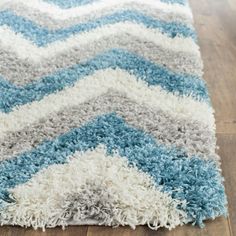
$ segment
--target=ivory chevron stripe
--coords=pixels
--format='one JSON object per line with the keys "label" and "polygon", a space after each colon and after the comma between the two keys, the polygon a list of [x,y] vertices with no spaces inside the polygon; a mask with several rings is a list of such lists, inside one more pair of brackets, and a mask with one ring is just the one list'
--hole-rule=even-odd
{"label": "ivory chevron stripe", "polygon": [[[122,70],[118,69],[115,70],[109,69],[98,71],[91,76],[88,76],[82,80],[77,81],[74,86],[65,89],[60,92],[46,96],[44,99],[17,107],[11,113],[0,113],[0,138],[6,135],[7,132],[20,130],[21,128],[33,123],[36,121],[45,117],[51,113],[58,111],[68,106],[68,104],[74,105],[82,103],[97,96],[101,95],[109,89],[114,89],[117,91],[124,92],[127,96],[129,98],[139,103],[158,109],[169,112],[173,115],[198,121],[207,126],[213,131],[215,126],[214,121],[213,110],[208,104],[196,101],[190,97],[179,97],[173,94],[169,93],[157,86],[149,87],[145,82],[137,81],[136,77]],[[29,116],[25,119],[25,112]]]}
{"label": "ivory chevron stripe", "polygon": [[122,2],[118,1],[120,2],[116,2],[116,5],[108,5],[107,7],[100,9],[92,14],[91,13],[73,18],[65,19],[61,20],[52,18],[51,15],[46,14],[39,11],[26,6],[24,4],[15,2],[11,2],[11,5],[7,4],[8,5],[2,7],[2,10],[8,10],[13,11],[16,15],[24,17],[37,23],[37,24],[49,29],[59,29],[62,27],[64,28],[80,23],[93,20],[102,16],[105,14],[111,14],[121,10],[121,9],[130,10],[135,10],[139,12],[143,12],[144,14],[152,17],[156,19],[162,20],[167,22],[176,21],[187,25],[188,27],[192,28],[192,20],[190,17],[177,13],[179,12],[165,10],[165,11],[150,3],[150,1],[144,2],[143,3],[135,1],[130,1]]}
{"label": "ivory chevron stripe", "polygon": [[25,0],[19,0],[16,2],[9,0],[1,0],[0,8],[11,6],[17,4],[22,4],[26,6],[31,9],[35,9],[43,13],[47,13],[51,17],[55,19],[60,19],[60,20],[72,18],[76,17],[90,14],[94,14],[94,12],[98,12],[101,9],[107,8],[123,3],[130,3],[139,2],[146,5],[150,5],[153,8],[161,9],[165,12],[175,12],[192,18],[192,14],[188,7],[184,6],[181,6],[177,4],[167,4],[158,0],[151,0],[147,1],[137,0],[119,0],[119,2],[115,0],[107,0],[95,1],[93,4],[76,7],[69,9],[62,9],[52,4],[49,4],[44,1],[38,0],[33,0],[29,1]]}
{"label": "ivory chevron stripe", "polygon": [[[4,80],[0,80],[0,91],[4,91],[1,97],[0,110],[4,112],[9,112],[16,106],[25,104],[33,101],[42,99],[43,97],[56,91],[60,91],[67,86],[72,86],[78,80],[82,79],[86,76],[92,74],[97,70],[100,70],[108,68],[119,68],[128,72],[136,76],[138,80],[143,80],[150,86],[155,86],[159,85],[163,88],[170,92],[179,94],[180,95],[192,96],[194,99],[208,101],[208,95],[206,90],[204,81],[197,77],[184,75],[185,74],[177,74],[167,70],[163,67],[153,64],[146,60],[135,55],[122,50],[114,49],[98,56],[87,62],[79,64],[67,69],[61,70],[54,74],[44,77],[38,81],[28,84],[23,87],[17,87]],[[185,87],[181,86],[184,82]],[[148,70],[152,67],[152,71]],[[39,88],[41,89],[39,93]]]}
{"label": "ivory chevron stripe", "polygon": [[[77,25],[72,26],[68,28],[50,31],[47,29],[43,28],[28,20],[16,15],[9,11],[4,11],[0,12],[0,25],[5,25],[12,29],[17,33],[21,33],[25,37],[36,44],[41,47],[59,40],[64,40],[71,35],[80,34],[80,33],[89,31],[98,27],[108,24],[112,24],[122,22],[134,22],[145,26],[150,28],[159,29],[160,32],[166,34],[167,36],[172,38],[177,36],[186,37],[196,38],[194,31],[188,27],[180,23],[176,22],[167,22],[159,21],[144,15],[141,13],[134,11],[127,11],[123,11],[117,12],[111,15],[106,15],[98,19]],[[21,25],[20,29],[16,26],[20,24]]]}
{"label": "ivory chevron stripe", "polygon": [[2,46],[13,51],[17,53],[18,57],[27,59],[29,60],[38,61],[45,58],[51,57],[63,51],[67,50],[76,46],[87,44],[88,41],[94,41],[94,38],[98,39],[104,36],[121,34],[122,33],[138,37],[143,40],[148,40],[146,41],[152,42],[164,48],[169,49],[176,52],[183,52],[190,53],[194,55],[199,56],[199,48],[193,40],[189,38],[182,38],[180,37],[170,38],[163,34],[157,29],[148,29],[144,26],[132,23],[124,22],[126,23],[116,23],[112,25],[107,25],[90,31],[86,33],[82,33],[79,35],[72,36],[66,40],[62,41],[56,42],[45,47],[38,47],[27,40],[19,34],[16,34],[6,26],[0,27],[0,42]]}
{"label": "ivory chevron stripe", "polygon": [[[170,229],[184,222],[187,213],[177,208],[184,205],[184,201],[174,199],[167,193],[162,192],[155,185],[149,175],[129,166],[127,160],[119,156],[107,156],[104,148],[97,148],[96,150],[83,153],[78,152],[74,154],[66,164],[53,165],[46,169],[41,171],[29,181],[10,190],[12,196],[18,199],[17,203],[8,207],[4,217],[18,223],[27,226],[40,227],[45,228],[45,217],[50,227],[54,227],[58,225],[66,226],[73,216],[74,224],[80,224],[83,218],[96,216],[96,218],[102,219],[106,225],[114,226],[119,225],[129,225],[134,228],[138,224],[151,224],[156,229],[163,225]],[[95,203],[98,199],[101,203],[100,207],[90,212],[86,212],[86,208],[87,204]],[[70,207],[71,198],[73,201],[82,196],[85,202],[83,204],[78,201],[74,209]],[[35,217],[29,217],[33,211]],[[45,202],[45,197],[51,200]],[[112,184],[114,188],[108,188]],[[88,201],[92,196],[92,202]],[[64,178],[60,178],[63,173]],[[50,184],[46,181],[50,179]],[[77,211],[76,216],[73,211]],[[126,188],[121,187],[125,184]],[[104,181],[103,176],[107,179]],[[115,200],[119,197],[119,201]],[[100,223],[97,219],[96,223]]]}
{"label": "ivory chevron stripe", "polygon": [[[16,54],[11,52],[0,46],[0,62],[2,66],[0,68],[0,73],[3,77],[3,78],[12,82],[16,85],[21,85],[21,86],[39,79],[44,76],[54,73],[59,69],[70,67],[80,62],[88,61],[99,54],[101,54],[114,48],[119,48],[137,55],[138,57],[142,57],[154,63],[180,74],[182,73],[198,77],[202,77],[202,63],[201,58],[190,54],[182,52],[175,52],[161,47],[151,42],[144,41],[138,37],[134,37],[125,33],[118,35],[112,35],[95,40],[92,44],[89,42],[81,47],[74,47],[52,57],[42,60],[38,64],[25,59],[18,58]],[[131,39],[133,43],[129,43]]]}
{"label": "ivory chevron stripe", "polygon": [[220,158],[217,153],[214,112],[203,76],[203,67],[192,16],[187,0],[30,0],[0,0],[0,7],[0,225],[14,225],[44,229],[50,227],[87,224],[114,226],[127,225],[134,228],[138,225],[147,224],[153,231],[163,227],[170,229],[189,223],[203,227],[205,220],[227,215],[227,200],[224,189]]}
{"label": "ivory chevron stripe", "polygon": [[[74,127],[79,127],[97,116],[107,113],[114,112],[124,119],[129,124],[153,135],[157,141],[166,145],[174,145],[179,148],[186,150],[186,154],[190,157],[195,155],[200,156],[206,159],[220,159],[215,153],[216,140],[214,132],[200,122],[188,120],[181,117],[172,117],[170,113],[161,111],[163,110],[153,110],[149,107],[141,105],[127,98],[125,94],[116,92],[114,89],[107,92],[107,93],[95,98],[89,100],[82,104],[70,107],[63,108],[58,112],[52,113],[45,118],[25,127],[21,130],[14,132],[9,132],[7,136],[0,141],[3,145],[0,155],[1,159],[9,159],[23,152],[28,151],[35,147],[45,140],[50,140],[62,134],[67,132]],[[198,142],[198,149],[194,148]],[[139,118],[134,114],[139,114]],[[178,137],[179,141],[175,142]],[[179,131],[181,129],[181,134]]]}

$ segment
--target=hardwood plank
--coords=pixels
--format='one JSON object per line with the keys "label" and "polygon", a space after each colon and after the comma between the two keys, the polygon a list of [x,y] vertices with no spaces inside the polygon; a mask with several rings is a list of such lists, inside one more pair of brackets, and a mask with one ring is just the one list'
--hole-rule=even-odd
{"label": "hardwood plank", "polygon": [[225,184],[229,205],[229,213],[230,217],[229,217],[231,232],[232,230],[232,235],[236,235],[236,134],[218,134],[217,137],[218,139],[218,143],[220,147],[219,153],[222,159],[222,165],[223,175],[225,179]]}
{"label": "hardwood plank", "polygon": [[61,227],[57,227],[52,229],[48,229],[44,232],[41,230],[35,230],[31,228],[23,228],[16,226],[4,226],[0,228],[0,236],[69,236],[67,235],[74,236],[86,236],[87,234],[88,227],[86,226],[72,226],[68,227],[64,230],[63,231]]}
{"label": "hardwood plank", "polygon": [[217,0],[219,1],[211,0],[190,0],[195,22],[195,27],[198,33],[199,39],[199,43],[204,63],[204,68],[205,75],[204,77],[207,82],[209,90],[216,113],[215,114],[216,118],[217,132],[222,133],[236,133],[236,75],[236,29],[235,25],[236,19],[236,13],[235,9],[231,8],[232,3],[236,4],[236,0]]}
{"label": "hardwood plank", "polygon": [[114,236],[112,235],[119,236],[123,235],[136,236],[141,236],[148,235],[147,233],[148,231],[146,226],[143,227],[141,226],[138,227],[134,230],[129,227],[121,227],[115,228],[99,226],[89,226],[87,236]]}

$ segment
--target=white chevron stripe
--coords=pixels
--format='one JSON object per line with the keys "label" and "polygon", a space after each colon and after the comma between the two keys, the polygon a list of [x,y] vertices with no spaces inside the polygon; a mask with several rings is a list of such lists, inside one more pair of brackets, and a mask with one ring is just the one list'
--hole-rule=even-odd
{"label": "white chevron stripe", "polygon": [[26,126],[46,117],[53,112],[57,112],[68,106],[74,106],[101,95],[105,93],[111,88],[126,94],[128,98],[140,104],[143,104],[154,109],[160,109],[168,113],[173,117],[196,120],[208,126],[210,130],[214,130],[215,128],[213,112],[212,108],[207,104],[203,102],[199,102],[189,97],[180,97],[167,92],[158,86],[149,86],[143,81],[139,80],[134,76],[123,70],[118,69],[114,70],[110,69],[100,70],[92,75],[80,80],[75,83],[74,87],[70,87],[58,92],[45,97],[41,100],[37,101],[17,107],[10,113],[0,113],[0,138],[3,138],[7,133],[7,132],[20,130]]}
{"label": "white chevron stripe", "polygon": [[18,3],[12,2],[10,6],[8,4],[2,9],[11,10],[17,15],[22,16],[29,19],[37,24],[42,26],[51,30],[59,29],[69,27],[73,25],[78,24],[97,19],[105,15],[109,15],[119,11],[128,10],[135,10],[140,12],[155,19],[160,20],[167,21],[165,22],[177,21],[187,25],[188,27],[192,28],[192,19],[188,16],[177,13],[179,12],[168,11],[160,9],[149,2],[133,2],[130,1],[126,2],[116,2],[116,5],[108,6],[95,12],[80,16],[63,20],[56,19],[45,13],[43,13],[35,9],[33,9]]}
{"label": "white chevron stripe", "polygon": [[[26,226],[40,227],[54,227],[58,225],[79,224],[88,218],[92,218],[93,209],[98,212],[100,221],[96,224],[113,225],[129,225],[134,228],[137,225],[150,224],[154,230],[162,226],[170,229],[180,224],[186,219],[186,212],[177,208],[186,202],[174,199],[167,193],[162,192],[154,183],[151,177],[147,174],[140,171],[134,167],[130,167],[126,159],[117,155],[111,157],[106,155],[106,149],[103,147],[98,147],[97,149],[83,153],[77,152],[69,158],[68,164],[56,164],[40,171],[27,182],[17,186],[9,191],[16,202],[7,206],[1,213],[1,224],[18,224]],[[74,222],[70,221],[73,215]],[[92,211],[84,210],[88,208]]]}
{"label": "white chevron stripe", "polygon": [[90,4],[77,7],[68,9],[62,9],[55,5],[39,0],[19,0],[15,1],[9,0],[1,0],[0,7],[1,9],[9,8],[9,6],[13,6],[17,4],[22,4],[26,6],[31,9],[36,9],[42,13],[46,13],[51,17],[55,19],[63,20],[70,19],[75,17],[82,16],[90,14],[93,14],[93,12],[97,12],[105,8],[115,6],[121,4],[125,2],[128,3],[139,2],[143,4],[145,3],[153,8],[157,8],[166,12],[173,12],[177,13],[181,15],[185,15],[190,18],[192,18],[191,10],[187,6],[183,6],[178,4],[167,4],[157,0],[151,0],[147,1],[141,0],[118,0],[120,1],[114,0],[103,0],[95,2]]}
{"label": "white chevron stripe", "polygon": [[179,37],[171,38],[162,33],[157,29],[149,29],[142,25],[137,24],[128,22],[122,22],[114,24],[108,25],[83,33],[72,36],[65,40],[52,43],[45,47],[38,47],[25,38],[21,35],[17,34],[6,26],[0,27],[0,46],[11,51],[16,53],[18,57],[24,59],[28,59],[37,62],[46,58],[53,57],[60,53],[70,49],[70,48],[81,47],[86,44],[92,43],[96,41],[105,36],[121,34],[125,33],[131,35],[138,37],[142,40],[152,42],[161,47],[166,48],[173,51],[180,52],[184,52],[192,54],[200,57],[199,46],[191,38],[187,38]]}
{"label": "white chevron stripe", "polygon": [[55,73],[59,68],[63,69],[83,62],[88,61],[97,56],[114,48],[118,48],[137,55],[159,65],[164,66],[174,72],[181,73],[185,73],[199,76],[200,78],[202,75],[202,61],[200,57],[187,53],[170,51],[170,50],[161,47],[149,41],[140,40],[140,37],[135,37],[124,33],[122,34],[112,35],[101,38],[97,41],[91,43],[85,44],[81,47],[72,48],[62,53],[58,53],[55,57],[42,60],[37,64],[28,60],[18,58],[15,53],[13,53],[0,47],[0,54],[3,54],[0,58],[0,73],[4,79],[8,80],[17,85],[21,86],[49,74]]}

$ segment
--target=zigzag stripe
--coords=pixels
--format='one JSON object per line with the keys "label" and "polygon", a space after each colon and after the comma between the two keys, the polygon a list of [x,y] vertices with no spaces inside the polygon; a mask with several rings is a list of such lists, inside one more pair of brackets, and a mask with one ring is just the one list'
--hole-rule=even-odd
{"label": "zigzag stripe", "polygon": [[65,41],[58,41],[45,47],[38,47],[29,41],[24,38],[19,34],[16,34],[7,27],[5,26],[0,27],[0,42],[2,46],[0,46],[16,53],[19,58],[31,60],[35,62],[41,61],[45,58],[56,57],[59,53],[67,51],[72,48],[81,46],[87,44],[90,42],[94,41],[94,38],[99,39],[102,37],[112,35],[118,35],[124,33],[131,35],[155,44],[166,49],[176,52],[185,52],[200,58],[200,54],[198,45],[190,38],[179,38],[181,37],[170,38],[165,35],[161,34],[158,29],[147,29],[146,27],[132,23],[123,22],[110,25],[103,26],[102,28],[98,28],[88,32],[77,35],[72,36]]}
{"label": "zigzag stripe", "polygon": [[186,150],[186,155],[191,156],[198,156],[202,158],[219,160],[219,159],[215,152],[216,139],[214,132],[200,122],[188,120],[177,116],[173,117],[168,113],[139,104],[131,100],[124,94],[112,90],[100,96],[92,99],[82,104],[71,106],[71,103],[57,112],[53,112],[46,117],[15,132],[8,133],[6,137],[0,141],[2,144],[2,148],[0,151],[0,160],[12,158],[14,156],[31,149],[38,145],[45,140],[50,140],[62,134],[67,132],[74,127],[78,127],[99,115],[114,112],[124,119],[127,123],[144,131],[153,135],[156,139],[158,143],[161,143],[167,146],[171,145]]}
{"label": "zigzag stripe", "polygon": [[[7,160],[0,163],[0,197],[3,201],[9,201],[8,189],[20,184],[24,183],[30,179],[39,171],[53,164],[63,164],[67,162],[67,157],[78,151],[85,151],[96,148],[100,143],[107,147],[108,155],[117,150],[120,156],[126,157],[130,164],[137,166],[138,169],[152,176],[157,185],[161,184],[164,191],[170,192],[173,198],[186,200],[188,203],[186,207],[186,211],[190,220],[199,221],[225,213],[225,205],[226,201],[220,173],[216,166],[214,161],[207,161],[194,157],[190,159],[186,157],[184,152],[174,148],[170,148],[157,144],[155,140],[150,136],[125,124],[125,122],[114,114],[109,114],[97,118],[97,119],[80,128],[76,128],[52,141],[46,141],[36,148],[29,152],[24,153],[11,160]],[[199,201],[199,199],[208,199],[208,201]],[[206,188],[209,191],[199,191]]]}
{"label": "zigzag stripe", "polygon": [[208,101],[209,97],[205,86],[205,82],[197,77],[184,75],[185,74],[177,74],[169,71],[165,68],[152,63],[134,54],[118,49],[114,49],[112,50],[97,56],[89,61],[79,64],[67,69],[61,70],[52,75],[44,77],[38,81],[28,84],[23,87],[17,87],[5,80],[0,80],[0,89],[1,93],[0,108],[3,112],[10,112],[14,106],[26,104],[26,103],[41,99],[45,96],[52,93],[63,89],[67,86],[72,86],[78,80],[82,79],[83,77],[91,74],[98,70],[109,68],[119,68],[127,71],[131,74],[134,74],[137,78],[145,81],[150,86],[160,85],[164,89],[170,92],[190,96],[198,100],[203,100]]}
{"label": "zigzag stripe", "polygon": [[[52,165],[46,169],[40,171],[27,182],[16,187],[10,190],[11,195],[17,198],[17,204],[10,204],[5,208],[4,217],[2,221],[8,223],[10,219],[16,219],[15,223],[36,228],[41,227],[45,227],[45,223],[49,227],[54,227],[58,225],[79,224],[91,224],[90,220],[84,220],[84,215],[88,215],[94,224],[99,224],[99,219],[103,219],[106,225],[115,225],[119,224],[132,226],[147,223],[151,224],[153,228],[158,229],[161,225],[170,229],[182,223],[186,218],[186,213],[181,208],[185,205],[185,201],[174,199],[168,194],[161,192],[161,188],[156,186],[150,176],[129,165],[126,159],[118,155],[112,156],[108,156],[105,149],[99,147],[92,151],[88,151],[84,153],[76,152],[73,156],[69,157],[68,163]],[[76,209],[78,209],[78,214],[70,209],[71,202],[76,203]],[[88,212],[87,207],[88,205],[95,209],[97,218],[93,220],[94,210]],[[83,201],[77,201],[76,196],[80,196]],[[50,201],[45,201],[45,199],[50,199]],[[73,222],[71,219],[73,214]],[[44,219],[48,219],[46,223]],[[112,189],[110,187],[112,182]],[[127,199],[127,192],[129,197]]]}
{"label": "zigzag stripe", "polygon": [[161,20],[167,22],[175,21],[186,25],[190,28],[192,28],[192,19],[185,15],[180,14],[177,12],[164,8],[159,8],[151,2],[145,2],[127,1],[123,2],[117,1],[115,5],[108,5],[96,11],[91,14],[91,12],[85,15],[79,15],[76,17],[62,20],[56,19],[52,17],[46,13],[43,13],[37,10],[24,5],[24,4],[13,2],[9,7],[9,3],[4,7],[2,7],[2,10],[9,10],[14,12],[17,16],[22,16],[35,22],[39,25],[46,28],[52,30],[69,27],[76,24],[94,20],[104,15],[114,14],[115,12],[123,10],[135,10],[151,17],[155,19]]}
{"label": "zigzag stripe", "polygon": [[[33,176],[29,181],[10,190],[11,195],[17,196],[17,204],[8,204],[4,211],[4,216],[1,222],[9,223],[9,219],[16,219],[15,223],[36,228],[41,227],[45,227],[45,223],[49,227],[54,227],[60,225],[77,224],[97,224],[101,223],[96,219],[105,219],[107,225],[117,225],[117,222],[122,225],[130,225],[130,226],[148,223],[152,225],[153,228],[158,229],[160,225],[170,229],[182,223],[186,217],[186,213],[182,209],[186,202],[174,199],[167,193],[161,192],[161,188],[156,186],[150,176],[140,171],[136,167],[131,167],[126,159],[118,155],[112,156],[108,156],[105,149],[99,147],[92,151],[88,151],[84,153],[77,152],[68,158],[68,163],[52,165]],[[69,208],[71,200],[75,203],[78,210],[78,214]],[[95,209],[97,218],[93,220],[94,210],[88,212],[88,205]],[[89,221],[84,219],[83,215],[88,215]],[[70,219],[73,214],[73,223]],[[112,188],[108,187],[113,183]],[[74,197],[78,195],[80,199]],[[148,209],[146,212],[142,209]],[[46,223],[44,218],[48,219]],[[99,203],[96,202],[99,198]]]}
{"label": "zigzag stripe", "polygon": [[[120,33],[122,34],[105,36],[98,39],[94,38],[92,42],[88,41],[82,46],[74,47],[57,54],[56,56],[48,58],[37,63],[24,59],[18,58],[16,54],[11,52],[0,46],[0,74],[6,79],[17,85],[21,86],[38,79],[49,74],[55,73],[60,68],[66,68],[80,62],[88,60],[105,51],[115,48],[119,48],[144,57],[149,60],[176,73],[196,75],[198,77],[202,77],[202,62],[200,58],[185,52],[175,52],[161,47],[151,42],[144,40],[140,37],[132,36],[125,33]],[[79,41],[77,45],[80,45]]]}
{"label": "zigzag stripe", "polygon": [[88,4],[90,4],[94,2],[95,1],[97,0],[71,0],[67,1],[61,0],[44,0],[44,1],[55,4],[62,8],[66,8],[65,9],[74,7],[83,5]]}
{"label": "zigzag stripe", "polygon": [[143,4],[151,6],[153,8],[162,10],[168,12],[175,13],[179,15],[183,15],[184,17],[192,19],[192,15],[191,10],[187,7],[176,4],[167,4],[157,0],[150,0],[145,2],[141,0],[102,0],[88,5],[77,7],[70,9],[62,9],[54,5],[44,2],[40,0],[30,0],[32,1],[24,0],[13,1],[9,0],[1,0],[0,9],[17,8],[14,6],[22,5],[22,4],[30,9],[34,9],[40,12],[40,14],[45,14],[49,15],[53,19],[63,20],[75,18],[79,16],[84,16],[89,14],[93,15],[94,13],[106,8],[112,7],[118,4],[127,3],[135,3],[139,2]]}
{"label": "zigzag stripe", "polygon": [[[91,3],[89,4],[99,0],[70,0],[65,2],[64,0],[42,0],[53,4],[54,4],[60,7],[61,8],[65,8],[65,9],[83,5],[87,4]],[[159,1],[168,3],[172,4],[176,4],[177,3],[183,5],[187,4],[186,0],[161,0]]]}
{"label": "zigzag stripe", "polygon": [[[124,71],[117,69],[116,70],[108,69],[106,70],[96,71],[93,75],[87,77],[82,80],[77,81],[73,87],[66,88],[62,91],[55,94],[52,94],[39,101],[17,107],[11,113],[0,113],[0,139],[7,135],[7,132],[13,132],[20,130],[26,126],[36,122],[41,119],[45,118],[50,114],[61,110],[70,104],[72,106],[77,105],[94,98],[107,92],[108,89],[115,89],[115,90],[126,94],[128,98],[140,104],[145,104],[155,109],[160,109],[170,114],[174,118],[175,116],[177,120],[181,117],[188,120],[197,121],[209,127],[209,130],[215,130],[215,126],[213,112],[212,108],[206,103],[196,101],[190,97],[182,97],[176,96],[163,90],[158,86],[154,86],[150,87],[144,82]],[[25,114],[27,114],[27,119],[25,119]]]}
{"label": "zigzag stripe", "polygon": [[104,16],[91,22],[83,23],[65,29],[61,29],[50,31],[37,25],[31,21],[16,15],[9,11],[4,11],[0,12],[0,25],[6,25],[11,28],[17,33],[21,33],[25,37],[33,42],[39,46],[44,46],[50,43],[54,42],[58,40],[63,40],[67,38],[71,35],[73,35],[88,31],[107,24],[112,24],[120,22],[134,22],[145,25],[147,27],[156,29],[157,27],[161,33],[164,33],[173,38],[179,35],[179,36],[196,38],[195,32],[188,27],[180,23],[174,22],[169,23],[167,22],[159,21],[135,11],[128,11],[123,11],[117,12],[111,15]]}

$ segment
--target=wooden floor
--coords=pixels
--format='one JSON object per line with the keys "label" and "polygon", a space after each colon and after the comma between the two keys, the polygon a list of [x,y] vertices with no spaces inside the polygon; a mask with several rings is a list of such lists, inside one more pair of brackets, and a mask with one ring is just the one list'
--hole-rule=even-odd
{"label": "wooden floor", "polygon": [[48,230],[44,233],[30,229],[23,229],[19,227],[0,227],[0,236],[37,236],[41,235],[48,236],[99,236],[114,235],[118,236],[122,235],[127,236],[144,236],[148,235],[169,236],[221,236],[236,235],[236,0],[191,0],[190,2],[194,14],[195,22],[195,26],[198,32],[200,45],[205,67],[205,79],[207,80],[214,107],[216,111],[217,132],[218,144],[220,148],[219,153],[222,158],[222,166],[226,190],[228,196],[230,217],[226,219],[224,218],[219,218],[214,221],[206,222],[206,227],[203,229],[189,225],[178,228],[172,231],[162,230],[157,231],[152,231],[146,227],[139,227],[135,230],[125,227],[121,227],[114,229],[107,227],[89,227],[85,226],[75,227],[68,227],[64,232],[59,228]]}

